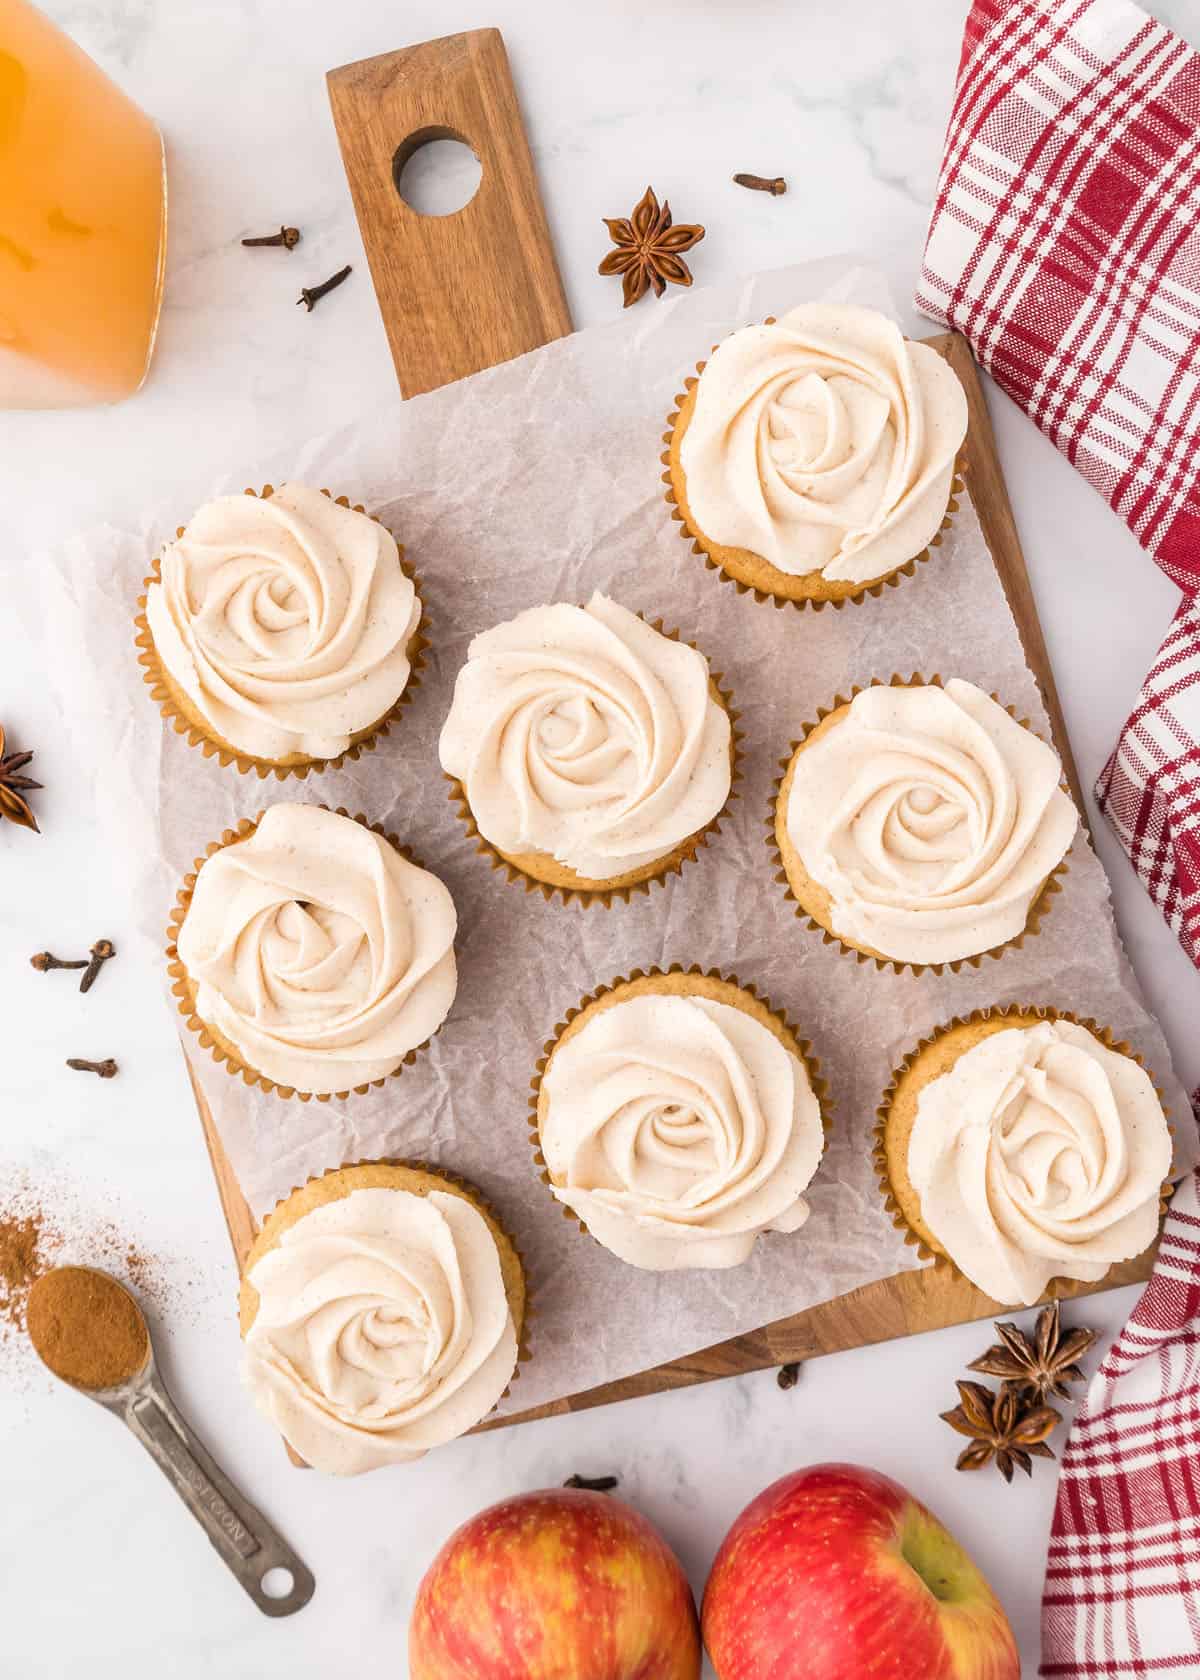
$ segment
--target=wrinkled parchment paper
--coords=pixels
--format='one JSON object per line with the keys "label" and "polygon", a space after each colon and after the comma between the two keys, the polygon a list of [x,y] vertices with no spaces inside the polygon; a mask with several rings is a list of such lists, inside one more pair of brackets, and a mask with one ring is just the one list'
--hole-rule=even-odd
{"label": "wrinkled parchment paper", "polygon": [[[44,605],[63,644],[58,676],[87,761],[104,765],[116,846],[133,859],[145,927],[158,947],[178,880],[222,829],[279,798],[340,805],[384,823],[448,883],[458,909],[459,995],[444,1028],[402,1077],[360,1099],[304,1104],[249,1090],[191,1045],[220,1134],[247,1198],[259,1215],[312,1174],[360,1158],[415,1157],[450,1166],[483,1189],[519,1243],[534,1287],[533,1356],[504,1406],[516,1411],[671,1359],[918,1263],[885,1214],[869,1154],[875,1107],[895,1063],[917,1038],[950,1016],[996,1002],[1048,1003],[1095,1016],[1143,1053],[1176,1116],[1189,1113],[1159,1029],[1146,1012],[1116,937],[1104,872],[1086,841],[1076,840],[1065,885],[1036,940],[958,976],[880,974],[825,945],[794,916],[764,842],[771,787],[789,743],[834,693],[894,672],[959,675],[1003,696],[1048,736],[1048,723],[968,498],[935,557],[879,599],[817,614],[757,604],[706,569],[669,519],[660,478],[661,433],[685,374],[731,329],[819,294],[889,307],[881,281],[831,260],[672,298],[317,440],[297,440],[292,458],[231,463],[228,481],[195,485],[195,499],[294,476],[366,503],[397,533],[422,580],[434,651],[414,701],[379,749],[339,771],[281,784],[225,770],[164,728],[135,663],[131,623],[148,558],[193,508],[149,507],[139,529],[101,531],[39,560]],[[834,1094],[833,1127],[802,1231],[760,1239],[753,1257],[735,1271],[653,1274],[626,1267],[565,1218],[534,1170],[527,1125],[530,1080],[545,1039],[580,996],[630,969],[674,962],[717,967],[759,987],[812,1041]],[[719,836],[670,884],[610,909],[546,902],[492,871],[456,818],[437,759],[437,735],[471,636],[524,608],[551,600],[584,601],[595,587],[696,641],[733,691],[746,737],[741,792]]]}

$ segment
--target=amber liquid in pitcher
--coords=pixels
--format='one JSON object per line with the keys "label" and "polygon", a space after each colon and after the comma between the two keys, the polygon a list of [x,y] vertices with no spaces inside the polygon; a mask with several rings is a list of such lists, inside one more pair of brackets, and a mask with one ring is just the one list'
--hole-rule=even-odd
{"label": "amber liquid in pitcher", "polygon": [[166,232],[166,195],[162,140],[157,128],[67,36],[25,0],[0,0],[0,408],[46,408],[112,402],[134,393],[145,379],[153,349],[161,302]]}

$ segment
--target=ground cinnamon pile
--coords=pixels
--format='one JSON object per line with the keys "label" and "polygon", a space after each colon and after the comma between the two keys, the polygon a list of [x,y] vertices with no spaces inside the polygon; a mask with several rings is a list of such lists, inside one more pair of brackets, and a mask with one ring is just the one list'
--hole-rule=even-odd
{"label": "ground cinnamon pile", "polygon": [[98,1267],[132,1286],[138,1298],[158,1314],[176,1324],[193,1315],[201,1284],[192,1274],[182,1275],[178,1264],[131,1241],[123,1215],[112,1217],[97,1212],[95,1190],[50,1167],[35,1178],[20,1166],[7,1173],[0,1189],[0,1383],[10,1389],[42,1388],[46,1380],[26,1333],[30,1292],[37,1278],[53,1267],[75,1263]]}
{"label": "ground cinnamon pile", "polygon": [[29,1293],[26,1314],[28,1334],[40,1358],[60,1379],[91,1391],[111,1388],[126,1382],[143,1367],[150,1348],[143,1316],[127,1290],[105,1273],[85,1267],[58,1267],[37,1278]]}
{"label": "ground cinnamon pile", "polygon": [[32,1284],[42,1268],[39,1258],[43,1221],[39,1213],[9,1212],[0,1214],[0,1314],[19,1329],[24,1326],[28,1295]]}

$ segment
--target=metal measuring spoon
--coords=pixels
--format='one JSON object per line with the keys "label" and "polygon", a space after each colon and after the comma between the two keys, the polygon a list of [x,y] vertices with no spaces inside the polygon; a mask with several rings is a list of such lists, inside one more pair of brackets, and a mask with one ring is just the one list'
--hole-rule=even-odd
{"label": "metal measuring spoon", "polygon": [[[270,1617],[285,1617],[303,1608],[313,1596],[316,1584],[311,1572],[256,1507],[239,1492],[212,1459],[171,1399],[157,1371],[149,1327],[134,1294],[109,1274],[97,1268],[71,1268],[89,1271],[126,1295],[145,1331],[147,1353],[141,1368],[127,1380],[113,1387],[94,1389],[69,1381],[43,1360],[59,1379],[122,1420],[146,1449],[207,1534],[210,1542],[260,1610]],[[291,1587],[280,1596],[270,1595],[263,1585],[267,1575],[279,1569],[291,1576]]]}

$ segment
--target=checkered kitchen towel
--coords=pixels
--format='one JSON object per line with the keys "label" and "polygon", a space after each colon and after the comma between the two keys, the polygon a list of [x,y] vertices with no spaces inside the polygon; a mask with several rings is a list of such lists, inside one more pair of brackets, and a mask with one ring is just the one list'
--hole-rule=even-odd
{"label": "checkered kitchen towel", "polygon": [[[983,365],[1106,499],[1183,594],[1181,606],[1095,791],[1138,873],[1198,967],[1200,948],[1200,55],[1129,0],[973,0],[918,293],[918,308],[966,335]],[[1065,1448],[1043,1600],[1043,1675],[1074,1680],[1131,1680],[1135,1676],[1200,1675],[1200,1196],[1193,1176],[1174,1196],[1152,1282],[1088,1391]]]}
{"label": "checkered kitchen towel", "polygon": [[1180,1186],[1169,1210],[1154,1273],[1132,1317],[1104,1359],[1074,1422],[1064,1455],[1050,1543],[1043,1603],[1043,1676],[1057,1680],[1128,1680],[1142,1676],[1175,1677],[1200,1673],[1200,1197],[1195,1174]]}
{"label": "checkered kitchen towel", "polygon": [[1185,593],[1180,609],[1095,792],[1147,889],[1195,963],[1200,966],[1200,414],[1200,54],[1129,0],[976,0],[971,9],[917,298],[918,308],[965,334],[983,365],[1119,513],[1154,559]]}

